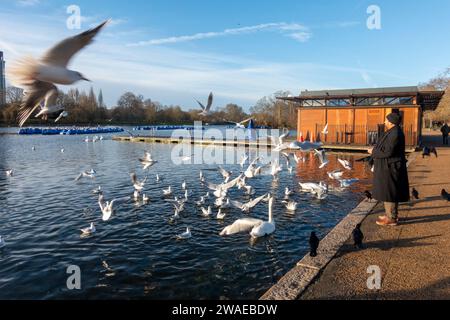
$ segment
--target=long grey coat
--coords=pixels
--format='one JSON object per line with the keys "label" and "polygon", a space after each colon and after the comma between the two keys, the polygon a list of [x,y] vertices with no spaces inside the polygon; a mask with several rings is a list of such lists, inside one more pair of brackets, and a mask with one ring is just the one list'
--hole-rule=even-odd
{"label": "long grey coat", "polygon": [[405,153],[405,138],[401,128],[396,126],[384,134],[380,139],[373,151],[372,156],[374,160],[374,167],[373,198],[385,202],[405,202],[409,201],[409,185]]}

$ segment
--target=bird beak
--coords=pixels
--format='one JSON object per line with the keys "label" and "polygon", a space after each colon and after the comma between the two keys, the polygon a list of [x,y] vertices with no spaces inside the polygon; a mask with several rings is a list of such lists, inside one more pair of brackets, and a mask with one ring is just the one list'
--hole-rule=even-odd
{"label": "bird beak", "polygon": [[82,77],[81,79],[85,81],[92,82],[92,81],[88,79],[83,76]]}

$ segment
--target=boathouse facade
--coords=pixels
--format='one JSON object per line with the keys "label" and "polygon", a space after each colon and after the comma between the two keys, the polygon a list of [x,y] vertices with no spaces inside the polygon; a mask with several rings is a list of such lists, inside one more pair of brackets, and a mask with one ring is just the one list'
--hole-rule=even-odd
{"label": "boathouse facade", "polygon": [[[402,126],[405,133],[407,146],[418,146],[421,139],[422,115],[424,111],[436,109],[444,92],[440,91],[420,91],[416,85],[411,87],[398,87],[340,90],[302,91],[299,97],[280,97],[279,99],[292,102],[298,111],[298,139],[318,141],[331,145],[345,144],[350,145],[373,145],[384,131],[384,122],[386,115],[392,112],[399,112],[402,117]],[[322,132],[328,124],[328,134],[324,135]]]}

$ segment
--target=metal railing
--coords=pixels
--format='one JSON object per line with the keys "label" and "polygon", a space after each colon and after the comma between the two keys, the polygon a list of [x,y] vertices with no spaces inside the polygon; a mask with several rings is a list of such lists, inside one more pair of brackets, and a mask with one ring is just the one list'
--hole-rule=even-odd
{"label": "metal railing", "polygon": [[[376,144],[379,138],[384,132],[384,125],[373,126],[363,125],[357,125],[353,126],[349,125],[328,125],[328,134],[324,135],[322,132],[325,126],[323,125],[316,124],[314,132],[306,132],[305,136],[310,138],[311,140],[320,141],[326,144],[347,145],[372,145]],[[412,125],[402,128],[405,136],[405,142],[406,146],[416,146],[417,144],[418,133],[414,129]]]}

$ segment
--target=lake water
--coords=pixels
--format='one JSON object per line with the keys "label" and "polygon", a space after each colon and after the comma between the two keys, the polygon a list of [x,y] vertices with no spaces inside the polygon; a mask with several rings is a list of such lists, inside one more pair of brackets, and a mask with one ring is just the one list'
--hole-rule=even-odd
{"label": "lake water", "polygon": [[[371,174],[364,164],[352,161],[364,155],[338,155],[353,162],[354,170],[345,172],[345,178],[358,177],[360,181],[347,190],[331,192],[325,200],[317,200],[311,194],[299,192],[298,181],[306,181],[336,183],[329,180],[326,173],[339,167],[336,154],[329,154],[330,164],[324,169],[318,169],[316,157],[306,154],[307,161],[298,165],[291,176],[285,169],[276,183],[268,174],[248,181],[255,188],[257,196],[270,192],[276,196],[274,215],[276,230],[273,235],[253,241],[247,233],[224,238],[218,235],[225,226],[244,216],[238,209],[229,209],[224,221],[203,217],[195,202],[208,191],[199,182],[199,170],[203,170],[208,182],[220,183],[222,179],[214,164],[188,165],[175,165],[170,159],[171,151],[177,146],[161,144],[139,144],[112,141],[111,136],[105,135],[103,141],[86,143],[83,136],[34,136],[0,135],[0,233],[7,244],[0,252],[0,299],[257,299],[307,253],[309,233],[314,229],[322,238],[352,209],[363,199],[361,192],[368,188]],[[150,151],[158,162],[148,170],[149,179],[144,191],[152,200],[146,205],[131,200],[117,208],[110,221],[103,222],[93,189],[101,185],[107,200],[131,195],[133,191],[129,174],[135,171],[140,179],[145,175],[138,160],[146,150]],[[175,195],[181,198],[184,193],[180,185],[186,179],[191,199],[178,222],[169,223],[174,207],[162,197],[162,189],[171,185]],[[81,290],[67,290],[67,267],[75,264],[81,268]],[[289,213],[281,202],[286,185],[296,191],[292,198],[300,204],[295,214]],[[260,203],[249,216],[267,220],[267,203]],[[98,172],[95,180],[85,179],[75,182],[74,178],[81,172],[93,168]],[[95,223],[98,232],[89,237],[81,238],[79,229],[88,226],[91,221]],[[228,194],[233,200],[249,201],[242,191],[235,188]],[[191,227],[192,238],[181,241],[174,236],[185,231],[186,227]],[[225,168],[233,171],[236,177],[240,169],[239,165],[225,164]],[[7,177],[3,171],[10,168],[15,170],[13,177]],[[234,148],[220,148],[226,154],[235,152]],[[156,184],[155,177],[156,172],[164,179]],[[251,160],[255,157],[256,150],[249,150]],[[212,195],[208,203],[213,206],[214,199]],[[202,146],[195,150],[203,153]]]}

